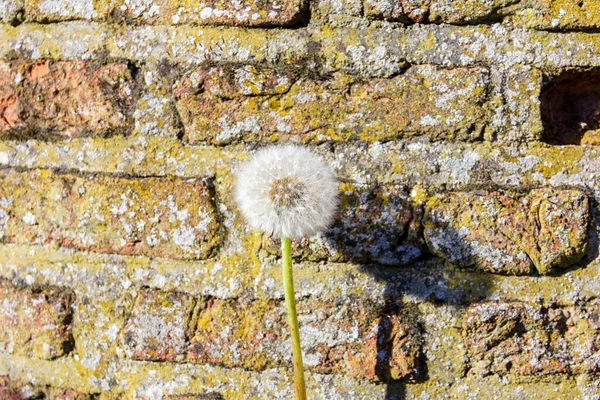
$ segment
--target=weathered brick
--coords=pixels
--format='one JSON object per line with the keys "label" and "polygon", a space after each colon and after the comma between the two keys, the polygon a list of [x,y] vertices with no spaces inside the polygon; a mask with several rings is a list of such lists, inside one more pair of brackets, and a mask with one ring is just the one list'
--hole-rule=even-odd
{"label": "weathered brick", "polygon": [[149,2],[143,1],[115,0],[97,4],[97,12],[105,18],[113,20],[147,24],[155,24],[176,25],[180,24],[223,25],[254,27],[280,26],[285,27],[296,25],[304,21],[308,10],[308,2],[304,0],[245,0],[237,1],[215,0],[196,0],[192,2],[187,2],[179,0],[156,0]]}
{"label": "weathered brick", "polygon": [[449,193],[435,196],[427,202],[423,222],[425,239],[431,252],[457,265],[496,273],[513,274],[529,274],[536,270],[543,275],[568,266],[578,261],[585,255],[588,239],[589,206],[587,196],[579,190],[539,189],[526,194],[481,191]]}
{"label": "weathered brick", "polygon": [[497,0],[493,1],[473,0],[365,0],[365,13],[368,17],[393,21],[424,23],[428,22],[435,23],[468,24],[496,21],[505,11],[508,6],[518,2],[518,0]]}
{"label": "weathered brick", "polygon": [[30,244],[41,243],[56,243],[62,246],[97,252],[181,259],[201,259],[211,255],[219,241],[217,214],[210,184],[206,180],[170,178],[121,178],[106,176],[85,177],[57,174],[43,170],[29,172],[1,171],[0,176],[0,240],[6,243]]}
{"label": "weathered brick", "polygon": [[600,27],[600,15],[597,11],[600,7],[600,1],[596,0],[577,1],[569,0],[533,0],[527,1],[509,0],[364,0],[365,16],[375,19],[382,19],[390,21],[426,23],[472,24],[497,22],[507,18],[517,25],[524,25],[531,28],[564,30],[593,29]]}
{"label": "weathered brick", "polygon": [[[302,299],[297,304],[297,309],[306,368],[319,373],[341,373],[363,378],[384,380],[393,379],[415,379],[422,373],[420,340],[416,322],[400,313],[381,316],[376,306],[352,303],[336,304],[310,299]],[[215,363],[231,367],[241,367],[254,370],[275,367],[290,360],[290,343],[284,302],[265,300],[254,301],[209,299],[199,312],[196,331],[192,339],[188,359],[196,362]]]}
{"label": "weathered brick", "polygon": [[514,23],[538,29],[565,30],[594,29],[600,28],[600,0],[585,0],[581,1],[567,0],[535,0],[524,2],[522,7],[518,7],[513,20]]}
{"label": "weathered brick", "polygon": [[190,394],[172,395],[168,395],[163,398],[166,400],[223,400],[223,396],[217,393],[206,393],[204,394]]}
{"label": "weathered brick", "polygon": [[30,400],[35,399],[58,400],[91,400],[92,396],[88,394],[82,393],[72,389],[66,389],[44,386],[33,385],[17,380],[13,380],[6,376],[0,376],[0,399],[5,400]]}
{"label": "weathered brick", "polygon": [[29,384],[25,384],[12,380],[7,376],[0,376],[0,398],[4,400],[24,400],[39,399],[43,398],[43,392],[37,388]]}
{"label": "weathered brick", "polygon": [[79,19],[91,20],[92,19],[97,19],[98,15],[95,10],[93,0],[24,0],[25,17],[30,21],[43,22],[52,22]]}
{"label": "weathered brick", "polygon": [[0,22],[9,23],[13,22],[17,17],[22,10],[23,6],[23,0],[0,0]]}
{"label": "weathered brick", "polygon": [[299,76],[298,74],[253,67],[220,67],[196,70],[181,81],[177,89],[177,106],[190,144],[206,143],[221,144],[243,141],[264,141],[291,140],[301,142],[317,142],[359,139],[372,141],[424,135],[432,139],[445,139],[470,140],[478,137],[487,120],[487,110],[483,107],[487,97],[488,71],[481,67],[448,69],[427,65],[410,67],[404,74],[388,79],[374,79],[363,83],[350,81],[350,77],[338,77],[323,81]]}
{"label": "weathered brick", "polygon": [[[402,21],[408,19],[404,12],[401,0],[364,0],[364,12],[366,16],[377,19],[383,19],[393,21]],[[426,7],[427,11],[428,7]]]}
{"label": "weathered brick", "polygon": [[596,373],[600,371],[600,308],[597,302],[587,305],[579,306],[537,305],[521,303],[507,303],[500,302],[476,304],[469,308],[463,323],[463,336],[467,353],[469,373],[480,375],[496,374],[501,375],[539,376],[561,374]]}
{"label": "weathered brick", "polygon": [[122,339],[127,357],[139,360],[164,361],[182,361],[188,343],[190,326],[193,322],[193,312],[195,304],[195,299],[187,294],[172,292],[163,292],[156,290],[142,290],[136,300],[130,317],[122,333]]}
{"label": "weathered brick", "polygon": [[[379,263],[386,265],[407,265],[422,256],[424,246],[420,237],[421,207],[412,205],[408,190],[399,186],[390,186],[372,187],[343,184],[341,188],[340,210],[334,224],[324,234],[313,238],[294,241],[293,246],[294,257],[298,257],[306,260],[319,261]],[[277,239],[264,236],[263,247],[273,254],[280,254],[280,243]]]}
{"label": "weathered brick", "polygon": [[506,8],[511,5],[519,2],[519,0],[495,0],[491,1],[487,0],[431,0],[430,13],[429,18],[431,22],[458,24],[469,24],[485,22],[492,22],[500,20],[503,15],[509,11]]}
{"label": "weathered brick", "polygon": [[125,63],[111,63],[104,65],[98,65],[83,61],[14,61],[12,62],[0,62],[0,136],[31,136],[36,138],[53,137],[63,138],[85,136],[105,136],[110,134],[127,132],[130,124],[128,116],[131,105],[134,86],[131,72]]}
{"label": "weathered brick", "polygon": [[174,77],[177,73],[178,69],[173,64],[164,61],[156,63],[146,63],[140,74],[143,78],[144,86],[140,88],[140,92],[133,115],[134,119],[134,124],[133,135],[173,137],[178,137],[180,133],[179,118],[175,109],[174,102],[171,93]]}
{"label": "weathered brick", "polygon": [[[144,360],[217,364],[228,367],[239,367],[251,370],[263,370],[289,364],[291,355],[286,309],[283,300],[262,300],[201,298],[197,300],[185,294],[145,290],[139,294],[131,316],[121,336],[128,358]],[[340,373],[368,379],[417,379],[423,372],[420,332],[414,316],[409,317],[399,305],[391,312],[381,313],[376,305],[352,303],[337,304],[311,299],[302,299],[297,305],[306,368],[319,373]]]}
{"label": "weathered brick", "polygon": [[506,117],[506,126],[501,130],[505,136],[509,141],[523,141],[532,142],[539,141],[544,128],[542,122],[540,108],[540,95],[543,82],[543,77],[540,70],[527,66],[513,66],[503,75],[503,86],[502,90],[505,107]]}
{"label": "weathered brick", "polygon": [[335,23],[335,18],[352,16],[357,17],[362,14],[362,0],[313,0],[310,2],[311,10],[311,20],[331,22]]}
{"label": "weathered brick", "polygon": [[72,315],[71,306],[73,299],[69,293],[58,289],[45,289],[39,290],[14,288],[5,283],[0,282],[0,351],[10,354],[22,355],[44,359],[53,359],[64,355],[70,351],[73,345],[71,322]]}

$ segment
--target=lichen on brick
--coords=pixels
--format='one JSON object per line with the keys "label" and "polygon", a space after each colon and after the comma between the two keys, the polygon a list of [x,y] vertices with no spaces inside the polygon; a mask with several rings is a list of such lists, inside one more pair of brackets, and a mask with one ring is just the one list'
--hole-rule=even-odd
{"label": "lichen on brick", "polygon": [[[377,79],[363,83],[355,82],[343,76],[323,82],[292,73],[284,74],[271,70],[259,71],[250,67],[243,69],[221,67],[194,71],[182,80],[177,91],[177,107],[190,143],[225,144],[242,141],[270,142],[285,139],[303,142],[341,141],[358,139],[372,141],[424,135],[433,139],[450,139],[471,140],[477,138],[488,115],[481,105],[486,102],[487,70],[479,68],[445,70],[434,66],[425,65],[410,68],[406,73],[392,79]],[[247,93],[254,84],[253,93]]]}
{"label": "lichen on brick", "polygon": [[53,359],[69,353],[74,345],[71,326],[72,318],[71,306],[74,300],[73,295],[67,291],[56,288],[41,289],[21,288],[13,287],[0,280],[0,351],[10,354],[21,355],[43,359]]}
{"label": "lichen on brick", "polygon": [[220,240],[218,217],[209,180],[196,179],[158,178],[127,179],[107,176],[85,177],[56,174],[46,171],[19,172],[5,171],[0,178],[3,183],[0,192],[0,237],[3,242],[14,243],[46,243],[51,242],[67,247],[106,253],[129,254],[182,259],[200,259],[210,257]]}
{"label": "lichen on brick", "polygon": [[463,325],[463,332],[469,364],[469,373],[479,375],[491,374],[525,376],[545,376],[561,374],[595,373],[599,371],[600,348],[598,318],[598,305],[595,301],[588,305],[572,306],[561,306],[553,304],[537,305],[522,303],[501,303],[476,304],[468,309]]}
{"label": "lichen on brick", "polygon": [[138,360],[163,361],[182,361],[184,352],[187,348],[192,321],[195,299],[182,293],[172,293],[153,290],[142,290],[137,297],[131,316],[121,335],[121,339],[128,357]]}
{"label": "lichen on brick", "polygon": [[226,25],[255,27],[274,26],[293,26],[301,23],[304,19],[307,8],[307,0],[278,0],[274,1],[254,0],[245,0],[233,2],[218,0],[199,0],[191,1],[169,0],[116,0],[108,2],[101,2],[97,10],[108,19],[112,20],[148,24],[165,24],[169,25],[188,24],[213,25]]}
{"label": "lichen on brick", "polygon": [[[341,188],[340,210],[334,223],[325,233],[314,238],[298,240],[293,243],[293,256],[301,259],[315,261],[354,262],[375,263],[393,266],[409,265],[424,254],[423,243],[419,236],[422,212],[421,207],[412,204],[408,189],[398,186],[390,186],[374,187],[343,184]],[[269,252],[279,255],[279,243],[273,238],[265,237],[263,243]]]}
{"label": "lichen on brick", "polygon": [[429,200],[425,206],[424,229],[425,239],[430,251],[454,264],[491,272],[522,275],[534,273],[548,274],[566,267],[578,261],[585,255],[588,241],[589,206],[587,197],[583,192],[576,190],[540,189],[525,195],[513,193],[484,191],[442,194]]}
{"label": "lichen on brick", "polygon": [[10,23],[16,20],[19,14],[23,8],[23,0],[0,0],[0,22],[6,23]]}

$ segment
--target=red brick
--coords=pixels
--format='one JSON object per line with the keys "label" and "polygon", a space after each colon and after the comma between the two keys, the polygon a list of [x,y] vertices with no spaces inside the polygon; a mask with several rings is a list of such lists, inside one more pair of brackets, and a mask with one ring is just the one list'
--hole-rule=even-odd
{"label": "red brick", "polygon": [[29,136],[37,138],[54,137],[105,136],[110,134],[127,132],[130,124],[128,115],[133,102],[132,95],[134,88],[131,72],[125,63],[113,63],[98,65],[83,61],[15,61],[11,62],[0,62],[0,136]]}
{"label": "red brick", "polygon": [[70,351],[73,345],[73,341],[71,323],[72,313],[71,309],[72,297],[69,293],[56,289],[44,289],[39,291],[31,289],[19,289],[0,282],[0,350],[9,354],[20,355],[45,359],[53,359],[64,355]]}
{"label": "red brick", "polygon": [[191,144],[206,143],[221,145],[236,142],[268,142],[289,140],[299,142],[321,142],[359,139],[373,141],[418,136],[426,136],[432,139],[472,140],[479,137],[488,117],[485,107],[489,71],[481,67],[449,69],[428,65],[410,67],[404,74],[388,79],[373,79],[366,82],[355,82],[352,77],[344,76],[321,80],[303,76],[301,72],[278,71],[266,68],[229,66],[196,70],[181,80],[176,90],[177,106],[188,140]]}
{"label": "red brick", "polygon": [[122,335],[123,343],[128,357],[138,360],[163,361],[182,361],[188,344],[190,324],[192,324],[193,311],[196,299],[186,294],[171,292],[163,292],[156,290],[142,290],[137,297],[132,313],[126,325]]}
{"label": "red brick", "polygon": [[[383,323],[376,306],[356,304],[337,304],[304,298],[297,303],[297,307],[305,364],[308,369],[320,373],[335,373],[348,374],[370,379],[409,379],[417,377],[421,373],[420,356],[421,349],[416,327],[400,314],[388,317],[394,324],[394,332]],[[285,305],[282,301],[260,300],[250,302],[210,299],[199,313],[196,331],[191,341],[191,348],[188,358],[197,362],[221,364],[230,367],[240,367],[254,370],[275,367],[289,362],[289,337]],[[356,368],[357,364],[370,366],[374,363],[388,374],[366,368]],[[377,356],[385,347],[390,357],[377,363]],[[395,334],[402,330],[406,335]]]}
{"label": "red brick", "polygon": [[[245,368],[256,371],[283,366],[291,366],[290,343],[285,305],[282,301],[268,300],[226,300],[211,298],[198,299],[197,304],[187,295],[149,290],[141,292],[123,334],[122,338],[128,357],[139,360],[187,362]],[[302,299],[297,305],[306,369],[325,374],[336,373],[375,380],[404,379],[417,379],[422,373],[420,334],[414,318],[408,317],[401,308],[382,316],[378,306],[354,303],[337,304],[311,299]]]}
{"label": "red brick", "polygon": [[472,305],[468,310],[463,323],[463,335],[466,348],[470,373],[478,375],[499,374],[497,375],[540,376],[562,374],[595,373],[600,372],[600,306],[597,302],[580,306],[537,305],[514,302],[510,303],[497,302]]}
{"label": "red brick", "polygon": [[35,399],[58,400],[90,400],[94,397],[88,394],[82,393],[72,389],[67,389],[44,386],[31,385],[18,380],[12,380],[7,376],[0,376],[0,399],[5,400],[30,400]]}
{"label": "red brick", "polygon": [[579,190],[537,189],[527,193],[483,191],[448,193],[432,197],[426,204],[423,223],[425,240],[432,253],[460,266],[471,267],[490,272],[508,274],[532,274],[536,269],[539,274],[547,274],[566,267],[578,261],[585,255],[588,241],[589,203],[586,194]]}
{"label": "red brick", "polygon": [[95,176],[87,177],[58,174],[47,171],[33,171],[27,172],[1,171],[0,176],[0,237],[3,242],[23,244],[54,243],[66,247],[97,252],[181,259],[199,259],[211,256],[219,241],[218,219],[209,182],[197,179],[190,180],[174,178],[121,178],[106,176]]}
{"label": "red brick", "polygon": [[[376,187],[342,184],[341,189],[340,209],[333,225],[323,234],[313,238],[294,241],[293,246],[294,257],[314,261],[319,261],[376,263],[395,266],[408,265],[423,255],[424,247],[420,234],[422,211],[421,207],[412,205],[408,191],[402,187],[393,185]],[[272,237],[264,236],[263,247],[272,254],[280,254],[280,242]]]}
{"label": "red brick", "polygon": [[[112,2],[98,3],[96,9],[100,19],[106,19],[133,23],[174,25],[183,24],[216,25],[225,25],[251,27],[260,27],[279,26],[284,27],[297,25],[304,22],[308,9],[308,0],[242,0],[238,1],[218,0],[199,0],[192,2],[183,2],[179,0],[155,0],[150,4],[144,4],[121,0],[117,0]],[[39,13],[36,18],[44,17],[44,13]],[[54,17],[60,20],[60,15]]]}
{"label": "red brick", "polygon": [[594,11],[598,8],[597,0],[575,2],[571,0],[534,0],[523,2],[512,0],[497,0],[493,1],[475,0],[364,0],[364,13],[369,18],[408,23],[445,23],[462,25],[471,24],[496,22],[502,20],[509,21],[515,25],[539,29],[566,30],[577,30],[594,29],[600,27],[600,19]]}

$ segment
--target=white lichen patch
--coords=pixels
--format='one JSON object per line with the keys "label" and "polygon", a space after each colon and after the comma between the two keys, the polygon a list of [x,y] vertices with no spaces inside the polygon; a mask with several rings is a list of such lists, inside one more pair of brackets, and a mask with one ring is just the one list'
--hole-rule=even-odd
{"label": "white lichen patch", "polygon": [[23,7],[23,0],[0,0],[0,21],[7,23],[12,22],[16,17]]}
{"label": "white lichen patch", "polygon": [[94,2],[91,0],[42,0],[39,4],[37,11],[45,18],[65,20],[66,19],[82,19],[91,20],[98,16],[94,8]]}

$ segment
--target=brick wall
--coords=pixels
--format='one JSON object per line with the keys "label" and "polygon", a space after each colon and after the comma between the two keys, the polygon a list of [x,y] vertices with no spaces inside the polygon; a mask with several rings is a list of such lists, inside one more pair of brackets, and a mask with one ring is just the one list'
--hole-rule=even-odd
{"label": "brick wall", "polygon": [[600,0],[196,0],[0,0],[0,399],[292,399],[290,350],[276,241],[246,228],[232,200],[233,174],[255,147],[288,141],[305,144],[328,159],[340,180],[341,208],[334,225],[322,235],[294,243],[299,318],[310,399],[595,399],[600,397],[599,251],[600,145]]}

